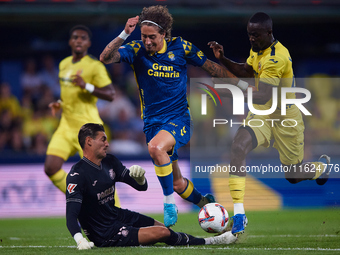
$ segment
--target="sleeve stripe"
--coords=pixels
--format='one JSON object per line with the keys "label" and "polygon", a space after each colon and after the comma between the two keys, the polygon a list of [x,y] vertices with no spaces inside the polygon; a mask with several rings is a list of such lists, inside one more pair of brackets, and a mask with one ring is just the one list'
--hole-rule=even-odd
{"label": "sleeve stripe", "polygon": [[74,198],[70,198],[66,200],[67,204],[69,202],[73,202],[82,203],[82,201],[83,200]]}
{"label": "sleeve stripe", "polygon": [[125,168],[122,173],[121,176],[123,179],[126,174],[128,170],[129,169]]}

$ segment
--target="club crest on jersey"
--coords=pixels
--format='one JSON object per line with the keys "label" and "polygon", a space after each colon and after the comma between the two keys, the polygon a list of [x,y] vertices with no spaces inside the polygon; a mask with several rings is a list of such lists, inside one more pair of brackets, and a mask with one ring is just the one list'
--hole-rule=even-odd
{"label": "club crest on jersey", "polygon": [[169,53],[168,51],[168,56],[171,61],[175,61],[175,56],[173,52],[171,50]]}
{"label": "club crest on jersey", "polygon": [[71,194],[75,192],[74,189],[76,188],[77,184],[70,183],[67,188],[67,189],[70,195]]}
{"label": "club crest on jersey", "polygon": [[113,169],[110,169],[109,171],[109,175],[112,180],[114,180],[115,176],[115,171],[114,173]]}
{"label": "club crest on jersey", "polygon": [[260,72],[262,65],[261,67],[261,62],[259,62],[258,65],[258,71]]}

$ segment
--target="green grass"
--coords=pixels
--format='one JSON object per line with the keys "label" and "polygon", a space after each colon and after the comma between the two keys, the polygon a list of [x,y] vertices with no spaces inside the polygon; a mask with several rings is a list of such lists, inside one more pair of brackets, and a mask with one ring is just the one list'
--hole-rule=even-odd
{"label": "green grass", "polygon": [[[161,244],[145,247],[111,248],[95,248],[91,250],[77,251],[75,244],[66,227],[65,218],[7,219],[0,220],[0,254],[96,254],[172,254],[183,254],[187,255],[196,254],[283,254],[340,254],[340,209],[321,209],[319,210],[287,210],[268,212],[247,212],[249,223],[245,233],[239,239],[236,244],[228,245],[218,245],[183,247],[171,247]],[[173,229],[179,231],[202,237],[207,237],[212,235],[204,232],[199,226],[196,213],[180,214],[178,222]],[[162,215],[151,215],[158,220],[162,220]]]}

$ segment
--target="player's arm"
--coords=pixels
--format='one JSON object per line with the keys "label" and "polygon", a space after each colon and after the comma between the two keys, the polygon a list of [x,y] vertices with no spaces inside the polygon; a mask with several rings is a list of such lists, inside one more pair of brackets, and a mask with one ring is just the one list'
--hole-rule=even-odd
{"label": "player's arm", "polygon": [[83,89],[85,89],[93,95],[101,99],[109,101],[113,101],[115,93],[115,92],[114,88],[112,84],[110,84],[104,87],[98,88],[100,87],[93,86],[95,85],[89,83],[85,83],[85,82],[78,72],[77,74],[72,76],[72,80],[73,84],[82,88]]}
{"label": "player's arm", "polygon": [[67,227],[77,244],[77,249],[79,250],[90,249],[95,246],[93,242],[89,242],[86,238],[84,238],[81,232],[81,228],[80,228],[77,220],[79,213],[81,209],[81,203],[75,202],[68,202],[66,206],[66,217]]}
{"label": "player's arm", "polygon": [[212,41],[208,43],[208,44],[213,51],[216,58],[232,73],[238,77],[243,78],[252,78],[254,77],[253,68],[246,63],[238,63],[231,60],[225,57],[224,54],[223,46],[214,41]]}
{"label": "player's arm", "polygon": [[[208,59],[207,59],[203,65],[202,64],[202,69],[203,69],[209,73],[212,77],[223,78],[228,78],[228,83],[236,86],[240,88],[244,91],[246,90],[249,85],[248,83],[238,78],[233,74],[225,68],[218,64]],[[226,95],[222,89],[221,94],[223,96],[228,96],[228,92]],[[218,92],[221,89],[217,89]]]}
{"label": "player's arm", "polygon": [[[275,86],[261,82],[259,82],[258,89],[259,90],[255,91],[253,89],[252,96],[252,100],[254,104],[264,105],[265,104],[272,98],[272,88]],[[248,91],[246,91],[244,92],[245,96],[245,102],[247,102],[248,95]]]}
{"label": "player's arm", "polygon": [[148,187],[147,181],[145,177],[145,171],[142,167],[137,165],[133,165],[128,169],[122,177],[123,178],[121,181],[129,185],[135,189],[139,191],[146,191]]}
{"label": "player's arm", "polygon": [[139,20],[139,16],[135,16],[137,17],[129,18],[122,33],[114,39],[107,45],[103,51],[100,56],[100,61],[104,63],[104,64],[108,64],[116,62],[120,62],[120,58],[121,58],[120,54],[118,51],[119,48],[127,38],[134,30]]}

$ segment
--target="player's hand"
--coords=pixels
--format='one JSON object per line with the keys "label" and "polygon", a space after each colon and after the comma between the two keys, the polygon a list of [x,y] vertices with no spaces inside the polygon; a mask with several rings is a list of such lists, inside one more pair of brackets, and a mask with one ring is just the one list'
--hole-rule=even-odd
{"label": "player's hand", "polygon": [[138,184],[140,185],[144,185],[145,181],[145,171],[142,167],[137,165],[134,165],[130,167],[130,171],[129,175],[134,179],[135,179]]}
{"label": "player's hand", "polygon": [[51,108],[52,117],[53,116],[55,117],[57,112],[61,109],[62,101],[60,100],[56,101],[58,102],[53,102],[48,105],[49,108]]}
{"label": "player's hand", "polygon": [[85,89],[85,86],[86,84],[82,77],[80,75],[82,71],[80,70],[79,70],[76,75],[72,75],[71,77],[73,84],[82,88],[83,89]]}
{"label": "player's hand", "polygon": [[139,16],[135,16],[137,17],[129,18],[125,26],[125,33],[130,34],[135,30],[136,25],[137,25],[139,20]]}
{"label": "player's hand", "polygon": [[208,46],[213,49],[214,54],[216,58],[220,60],[221,59],[224,57],[224,53],[223,46],[219,44],[215,41],[210,41],[212,42],[208,42]]}
{"label": "player's hand", "polygon": [[79,250],[81,250],[92,249],[90,248],[94,247],[94,243],[92,242],[87,241],[87,239],[85,238],[81,238],[77,243],[77,249]]}

